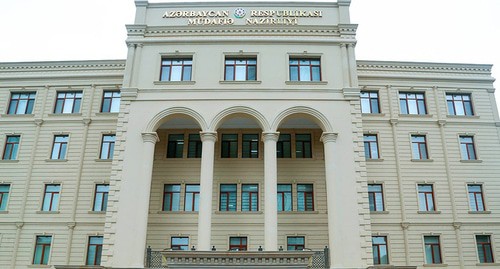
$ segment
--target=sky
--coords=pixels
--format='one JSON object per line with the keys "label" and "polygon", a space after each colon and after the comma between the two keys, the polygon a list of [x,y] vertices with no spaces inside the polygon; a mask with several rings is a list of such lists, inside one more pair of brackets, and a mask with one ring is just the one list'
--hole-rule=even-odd
{"label": "sky", "polygon": [[[494,64],[493,76],[500,80],[500,0],[351,0],[351,23],[358,24],[356,54],[357,60],[409,61]],[[135,9],[133,0],[0,0],[0,62],[75,60],[126,59],[126,37],[125,24],[133,24]],[[500,101],[500,89],[495,95]],[[315,0],[319,2],[329,2],[333,0]],[[150,2],[163,2],[156,0],[150,0]],[[500,85],[497,80],[495,87]]]}

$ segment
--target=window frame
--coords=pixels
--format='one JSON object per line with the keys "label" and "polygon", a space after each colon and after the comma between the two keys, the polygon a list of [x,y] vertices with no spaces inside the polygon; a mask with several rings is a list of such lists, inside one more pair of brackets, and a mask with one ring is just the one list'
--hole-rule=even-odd
{"label": "window frame", "polygon": [[[322,66],[321,62],[322,62],[321,56],[309,55],[289,55],[288,60],[288,77],[289,81],[294,82],[323,82],[322,70]],[[309,80],[302,80],[300,72],[301,66],[308,66],[309,74]],[[297,67],[297,80],[292,79],[292,67]],[[319,80],[314,79],[315,76],[313,70],[314,67],[319,68],[318,74],[319,76]],[[301,65],[301,61],[309,61],[309,64],[305,65]],[[311,61],[319,61],[319,64],[312,64]],[[297,61],[297,64],[292,64],[292,61]]]}
{"label": "window frame", "polygon": [[[364,135],[363,133],[364,152],[365,159],[368,160],[377,160],[381,159],[380,149],[379,144],[378,134],[366,133]],[[377,155],[375,159],[373,155],[372,154],[372,146],[373,142],[377,151]],[[366,141],[367,136],[368,137],[375,137],[375,141]],[[368,143],[369,154],[369,158],[367,158],[367,145]]]}
{"label": "window frame", "polygon": [[[9,115],[33,115],[36,99],[37,91],[29,91],[25,92],[12,91],[10,94],[9,104],[7,108],[6,114]],[[23,113],[18,113],[20,100],[27,100],[26,102],[26,106]],[[15,100],[17,100],[14,111],[13,113],[9,113],[11,112],[12,102]],[[13,99],[13,96],[19,94],[19,98],[17,99]],[[21,98],[21,95],[26,95],[27,93],[28,97],[29,98]],[[31,104],[31,111],[28,112]],[[33,97],[31,96],[34,95]]]}
{"label": "window frame", "polygon": [[[424,253],[424,258],[425,264],[443,264],[443,258],[441,246],[441,235],[431,234],[429,235],[423,235]],[[437,243],[428,243],[426,242],[426,238],[437,238]],[[431,257],[430,258],[431,263],[428,263],[428,258],[429,258],[427,254],[427,246],[430,246]],[[435,254],[435,250],[436,246],[439,254],[439,260],[436,260]]]}
{"label": "window frame", "polygon": [[[284,159],[288,159],[292,158],[292,146],[293,142],[292,133],[282,133],[280,132],[278,139],[276,143],[277,158]],[[289,154],[285,156],[285,149],[288,147],[288,150]],[[286,140],[285,136],[288,136],[288,140]],[[288,146],[285,145],[288,143]]]}
{"label": "window frame", "polygon": [[[182,185],[180,184],[163,184],[163,188],[162,205],[162,212],[177,212],[181,210],[181,197]],[[174,206],[173,202],[175,198],[174,194],[178,194],[178,208],[175,209],[177,210],[173,210]],[[167,194],[170,194],[170,205],[169,210],[165,209],[166,204],[166,200]],[[167,186],[176,186],[180,187],[178,191],[174,190],[170,191],[167,191]]]}
{"label": "window frame", "polygon": [[[90,235],[92,236],[88,236],[87,247],[87,251],[86,255],[85,264],[88,265],[93,266],[91,265],[98,266],[102,262],[102,258],[103,242],[104,237],[101,235]],[[91,253],[91,246],[95,246],[93,263],[89,263],[89,258],[90,258],[89,254]],[[91,242],[93,238],[99,238],[102,240],[100,244],[91,243]]]}
{"label": "window frame", "polygon": [[[240,148],[239,150],[240,144],[240,133],[236,132],[231,132],[233,133],[221,133],[220,152],[220,158],[223,159],[229,159],[240,158]],[[224,140],[224,138],[229,136],[236,136],[236,141],[232,140]],[[231,150],[235,147],[236,147],[236,151],[234,155],[231,155]],[[226,145],[228,147],[227,154],[228,155],[225,155],[225,151],[224,149]]]}
{"label": "window frame", "polygon": [[[434,184],[432,183],[418,183],[417,186],[418,210],[420,212],[438,212],[437,207],[435,196],[435,191]],[[425,209],[421,209],[421,195],[419,194],[423,194],[425,198]],[[431,188],[431,192],[427,191],[420,191],[420,186],[424,187],[426,186],[430,186]],[[429,211],[429,199],[428,201],[429,196],[432,200],[433,209]]]}
{"label": "window frame", "polygon": [[[403,115],[428,115],[428,111],[425,91],[411,92],[413,91],[399,91],[398,94],[399,99],[400,113]],[[411,102],[414,101],[416,106],[417,112],[418,113],[410,113],[410,102]],[[405,102],[406,113],[405,114],[402,106],[401,106],[403,99]],[[420,101],[422,101],[423,105],[424,112],[422,113],[421,114]],[[409,95],[415,95],[415,98],[409,98]],[[405,95],[405,98],[402,98],[401,95]],[[417,97],[422,94],[422,98]]]}
{"label": "window frame", "polygon": [[[281,211],[278,207],[277,211],[280,212],[290,212],[294,211],[293,202],[294,202],[293,195],[293,184],[291,183],[278,183],[277,186],[277,199],[280,199],[280,194],[283,196],[281,197],[282,203],[282,207]],[[289,193],[290,195],[290,210],[285,210],[286,208],[286,202],[285,204],[286,198],[286,193]],[[290,186],[290,191],[280,191],[279,188],[280,185],[285,185]],[[279,203],[276,204],[279,205]]]}
{"label": "window frame", "polygon": [[11,195],[12,189],[12,184],[8,183],[2,183],[1,182],[0,187],[5,186],[8,188],[6,192],[0,189],[0,212],[6,212],[8,211],[9,199]]}
{"label": "window frame", "polygon": [[[70,137],[69,134],[57,134],[53,136],[52,151],[51,149],[50,159],[53,160],[67,160],[68,151],[69,145],[69,141]],[[57,144],[59,145],[59,149],[57,154],[57,158],[53,158],[54,154],[54,150],[56,149],[56,144]],[[59,138],[64,138],[65,136],[66,140],[67,141],[56,142],[56,139]],[[63,158],[61,158],[62,146],[65,145],[64,154]]]}
{"label": "window frame", "polygon": [[[256,55],[234,56],[236,55],[225,55],[224,60],[224,80],[222,81],[231,82],[238,82],[253,81],[257,81],[258,60]],[[245,66],[245,78],[244,80],[238,79],[236,79],[236,71],[238,66]],[[253,79],[249,79],[249,67],[252,67],[252,65],[255,69],[255,76]],[[228,67],[233,67],[233,74],[232,79],[228,79],[227,75]],[[245,64],[238,64],[238,61],[245,61]],[[249,61],[253,61],[252,60],[256,62],[253,64],[249,63]],[[228,63],[228,61],[234,61],[234,63]]]}
{"label": "window frame", "polygon": [[[104,160],[111,160],[113,159],[114,151],[116,140],[116,134],[103,134],[101,138],[101,145],[100,150],[99,159]],[[108,137],[112,137],[114,139],[111,141],[106,141],[104,140]],[[107,153],[104,152],[103,152],[105,144],[107,145]],[[105,153],[104,157],[103,155]]]}
{"label": "window frame", "polygon": [[[485,212],[487,211],[486,202],[484,191],[483,184],[479,183],[467,183],[466,186],[469,205],[469,210],[472,212]],[[472,191],[474,195],[474,200],[475,208],[473,208],[473,206],[471,198],[471,192],[470,188],[468,187],[475,187],[475,186],[480,188],[480,192],[474,191]],[[478,201],[477,194],[479,193],[481,197],[482,208],[480,211],[477,201]]]}
{"label": "window frame", "polygon": [[[259,195],[260,189],[259,184],[245,183],[241,185],[241,190],[240,194],[241,204],[241,212],[258,212],[260,209],[260,193]],[[257,191],[248,191],[244,190],[245,185],[246,186],[255,186],[257,187]],[[244,199],[245,201],[245,194],[248,194],[248,209],[244,209],[243,206],[245,204]],[[253,206],[252,200],[255,196],[256,200],[256,206],[254,211]]]}
{"label": "window frame", "polygon": [[[62,185],[59,183],[45,183],[44,186],[42,199],[41,208],[41,212],[58,212],[61,198],[62,189]],[[47,211],[45,209],[46,195],[50,193],[50,200]],[[60,188],[56,191],[46,192],[49,186],[57,186]],[[54,203],[54,199],[56,199],[55,206]]]}
{"label": "window frame", "polygon": [[[445,98],[447,110],[447,115],[450,116],[462,116],[466,117],[475,116],[475,112],[473,103],[472,98],[472,93],[447,92],[445,94]],[[457,110],[455,104],[458,101],[461,103],[464,114],[457,114]],[[470,103],[470,111],[471,115],[467,114],[466,103]],[[450,114],[450,103],[454,104],[453,105],[452,107],[453,109],[453,114]],[[460,96],[461,100],[454,100],[456,96]],[[463,100],[463,96],[468,96],[469,100]],[[449,95],[451,98],[451,100],[448,100]]]}
{"label": "window frame", "polygon": [[[385,186],[381,183],[368,183],[368,192],[369,204],[370,212],[386,212],[385,206],[384,187]],[[377,200],[378,202],[377,195],[375,194],[380,194],[382,208],[380,211],[377,207]],[[380,192],[372,191],[371,192],[369,186],[380,186]],[[372,198],[374,202],[374,210],[372,211],[371,208],[370,198]]]}
{"label": "window frame", "polygon": [[[121,91],[119,90],[103,90],[102,96],[100,113],[119,113],[120,103],[121,105]],[[118,100],[118,111],[112,111],[114,101],[115,103],[117,98]],[[104,105],[106,100],[109,100],[109,107],[108,111],[105,111],[105,107]],[[106,97],[107,92],[108,93],[112,93],[110,97]],[[117,92],[118,96],[114,96]]]}
{"label": "window frame", "polygon": [[[219,186],[219,212],[237,212],[238,210],[238,185],[240,184],[232,183],[220,183]],[[222,186],[224,185],[229,186],[233,186],[234,184],[235,190],[233,191],[222,191]],[[226,210],[222,210],[223,206],[222,198],[223,194],[227,196],[225,206]],[[230,210],[231,206],[230,200],[232,200],[231,196],[234,192],[234,210]]]}
{"label": "window frame", "polygon": [[[260,146],[261,140],[260,142],[259,134],[247,133],[243,133],[241,136],[241,158],[248,159],[258,159],[260,156]],[[248,143],[248,151],[245,151],[245,144]],[[255,136],[256,138],[258,140],[254,140],[255,138],[251,138],[249,139],[250,136]],[[256,154],[253,152],[256,151]]]}
{"label": "window frame", "polygon": [[[107,204],[109,196],[109,190],[110,184],[108,183],[98,183],[100,184],[95,184],[94,191],[94,197],[92,207],[92,211],[95,212],[106,212],[107,210]],[[99,204],[95,203],[98,201],[98,195],[102,193],[102,197],[99,199],[101,200],[100,207],[96,208]],[[106,187],[107,185],[107,192],[101,191],[99,191],[99,187]]]}
{"label": "window frame", "polygon": [[[411,159],[414,160],[428,160],[430,159],[429,154],[429,152],[427,140],[427,135],[425,134],[410,134],[411,152]],[[419,141],[414,141],[414,139],[423,138],[423,142]],[[415,156],[415,147],[416,145],[416,150],[418,150],[418,156]],[[424,157],[422,153],[422,152],[426,153]],[[422,144],[423,145],[423,152],[422,150]]]}
{"label": "window frame", "polygon": [[[161,55],[160,62],[159,82],[190,82],[195,80],[193,80],[194,62],[194,58],[192,54],[188,54],[186,55],[181,55],[183,56],[175,55],[176,56],[170,55]],[[172,80],[172,66],[181,66],[181,69],[180,80]],[[169,66],[170,70],[168,75],[168,79],[164,80],[163,79],[164,67],[166,67]],[[186,67],[190,67],[190,75],[189,80],[185,80],[184,77],[184,72],[186,71]],[[179,65],[173,65],[174,60],[175,61],[181,61],[183,62]],[[171,61],[170,65],[164,65],[163,61]],[[191,64],[185,64],[185,62],[189,62],[190,60]]]}
{"label": "window frame", "polygon": [[[247,251],[248,249],[248,237],[246,236],[230,236],[229,239],[229,251]],[[232,244],[232,239],[239,239],[240,243],[241,244],[234,245],[236,244]],[[245,240],[245,244],[241,243],[244,241],[242,240]]]}
{"label": "window frame", "polygon": [[[463,134],[465,135],[460,134],[458,138],[459,142],[460,155],[460,159],[463,161],[474,161],[479,160],[477,152],[475,137],[475,135]],[[464,138],[470,138],[472,142],[462,142],[463,137]],[[470,150],[469,146],[472,145],[472,148],[473,158],[471,158]],[[465,153],[464,150],[463,145],[465,145]],[[463,158],[466,156],[463,154],[466,154],[467,158]]]}
{"label": "window frame", "polygon": [[[476,253],[478,260],[480,264],[491,264],[495,263],[495,259],[494,254],[495,254],[493,241],[492,239],[492,235],[490,234],[475,234],[474,239],[475,239],[476,247]],[[489,253],[491,256],[491,261],[488,261],[486,257],[485,246],[485,245],[489,245]],[[478,237],[485,237],[489,240],[488,241],[487,243],[479,243],[478,241]],[[479,245],[483,246],[482,247],[484,260],[481,260],[479,250]]]}
{"label": "window frame", "polygon": [[[381,114],[380,100],[380,96],[379,91],[373,90],[368,90],[364,91],[360,91],[360,99],[361,113],[364,114]],[[363,105],[363,100],[368,100],[369,106],[369,112],[364,112]],[[376,99],[376,105],[377,112],[374,112],[373,105],[372,101]],[[368,94],[368,96],[366,97],[361,96],[364,94]],[[371,96],[372,94],[376,94],[376,98]]]}
{"label": "window frame", "polygon": [[[291,236],[286,236],[286,240],[287,246],[286,244],[287,250],[288,251],[304,251],[302,250],[306,249],[306,237],[304,236],[295,235]],[[303,240],[303,244],[290,244],[289,241],[291,239],[301,239]],[[290,249],[290,247],[293,247],[293,249]]]}
{"label": "window frame", "polygon": [[[187,251],[189,250],[189,246],[190,240],[189,236],[171,236],[170,239],[170,249],[174,251]],[[174,239],[187,239],[187,244],[174,244]],[[182,249],[183,246],[185,246],[185,249]]]}
{"label": "window frame", "polygon": [[[36,236],[35,234],[33,256],[32,261],[32,265],[46,265],[50,264],[51,254],[52,250],[52,246],[54,235],[38,234]],[[49,244],[45,243],[40,244],[42,248],[42,252],[40,256],[41,257],[39,262],[36,261],[38,246],[39,246],[38,239],[43,237],[48,238],[50,238],[50,242]],[[47,256],[44,255],[47,254]],[[47,249],[48,246],[48,251]]]}
{"label": "window frame", "polygon": [[[186,183],[185,185],[184,183],[184,204],[183,211],[186,212],[197,212],[199,211],[200,191],[200,184],[190,184]],[[188,210],[187,207],[188,194],[192,194],[191,201],[191,209]],[[188,186],[198,186],[198,191],[188,191]],[[198,210],[196,210],[196,205],[198,205]]]}
{"label": "window frame", "polygon": [[[167,134],[167,147],[166,158],[169,159],[180,159],[184,158],[184,152],[185,152],[184,148],[186,143],[185,138],[185,134],[183,133],[171,133]],[[182,137],[182,140],[178,140],[171,140],[171,136],[174,139],[175,135],[176,136]],[[180,155],[179,153],[180,150]]]}
{"label": "window frame", "polygon": [[[57,91],[56,94],[55,104],[54,107],[53,114],[76,114],[81,113],[83,102],[83,91],[75,91],[69,90],[67,91]],[[64,112],[66,107],[66,100],[68,100],[69,99],[73,99],[73,101],[71,107],[71,112]],[[61,111],[58,111],[58,104],[59,100],[62,100]],[[73,94],[76,96],[73,98],[68,98],[67,95],[69,94]],[[78,100],[78,110],[75,110],[75,105]],[[64,98],[60,98],[59,96],[60,94],[64,94]],[[78,98],[77,96],[78,94],[82,95]]]}
{"label": "window frame", "polygon": [[[378,252],[377,260],[375,260],[375,253],[373,250],[373,255],[372,260],[373,258],[374,265],[379,265],[390,264],[390,259],[388,243],[388,236],[386,235],[372,235],[372,250],[375,246],[377,249],[377,254]],[[381,246],[385,246],[385,251],[387,254],[387,263],[382,263],[382,261],[380,253],[380,248]],[[374,243],[374,239],[377,238],[384,238],[384,244]]]}
{"label": "window frame", "polygon": [[[203,142],[199,133],[198,134],[194,133],[188,133],[187,154],[187,158],[201,158],[202,156],[202,150]],[[194,154],[191,154],[191,146],[192,142],[195,146],[194,147]],[[192,139],[193,136],[198,136],[199,139]]]}
{"label": "window frame", "polygon": [[[294,133],[294,137],[295,151],[294,149],[296,159],[312,159],[313,157],[313,137],[314,137],[312,133],[296,132],[298,133]],[[309,140],[300,140],[296,137],[298,136],[302,136],[305,135],[309,136]],[[302,153],[301,157],[298,156],[299,148],[299,143],[301,143],[300,149]]]}
{"label": "window frame", "polygon": [[[9,160],[14,161],[19,159],[21,136],[20,134],[14,134],[10,135],[6,135],[5,137],[5,141],[4,150],[2,156],[2,160]],[[9,142],[9,138],[16,138],[17,136],[18,140],[17,143]],[[7,149],[10,148],[10,156],[7,156]]]}
{"label": "window frame", "polygon": [[[297,205],[297,211],[300,212],[308,212],[306,211],[314,212],[316,208],[315,207],[315,197],[314,193],[315,193],[314,183],[298,183],[296,184],[297,196],[297,201],[296,199]],[[299,191],[299,186],[301,185],[310,185],[311,187],[311,191]],[[304,193],[304,198],[303,210],[301,210],[301,207],[299,203],[300,195],[300,193]],[[312,204],[308,207],[307,200],[307,196],[310,195],[311,197]]]}

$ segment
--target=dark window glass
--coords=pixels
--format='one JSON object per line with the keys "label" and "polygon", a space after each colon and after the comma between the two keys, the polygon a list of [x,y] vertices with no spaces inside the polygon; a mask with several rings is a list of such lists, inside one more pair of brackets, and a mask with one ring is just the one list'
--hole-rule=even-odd
{"label": "dark window glass", "polygon": [[185,251],[189,250],[189,238],[187,237],[171,237],[171,249],[174,250],[181,250]]}
{"label": "dark window glass", "polygon": [[242,185],[241,196],[241,210],[244,211],[258,211],[259,209],[259,188],[257,184],[244,184]]}
{"label": "dark window glass", "polygon": [[163,211],[179,211],[180,207],[180,194],[181,186],[179,185],[171,184],[167,184],[164,186],[163,205]]}
{"label": "dark window glass", "polygon": [[189,184],[191,185],[186,185],[185,190],[185,211],[198,211],[199,209],[200,184]]}
{"label": "dark window glass", "polygon": [[377,136],[378,135],[364,135],[364,142],[365,158],[368,159],[379,159],[378,141]]}
{"label": "dark window glass", "polygon": [[37,236],[36,239],[35,249],[34,253],[33,264],[36,264],[47,265],[49,260],[51,246],[52,236]]}
{"label": "dark window glass", "polygon": [[5,211],[7,207],[7,205],[10,189],[10,185],[8,184],[1,184],[0,187],[0,211]]}
{"label": "dark window glass", "polygon": [[229,250],[233,251],[237,250],[238,251],[246,251],[247,249],[247,237],[230,237],[230,239]]}
{"label": "dark window glass", "polygon": [[287,239],[287,250],[292,251],[300,250],[304,250],[305,246],[305,237],[301,236],[288,236]]}
{"label": "dark window glass", "polygon": [[383,188],[381,184],[370,184],[368,185],[368,189],[369,201],[370,211],[384,211],[384,209]]}
{"label": "dark window glass", "polygon": [[95,193],[93,209],[93,211],[106,211],[109,191],[109,184],[97,184],[96,186]]}
{"label": "dark window glass", "polygon": [[471,95],[469,94],[446,94],[446,97],[448,109],[448,114],[451,115],[472,116],[474,114],[471,101]]}
{"label": "dark window glass", "polygon": [[221,184],[220,187],[220,206],[219,210],[222,211],[236,211],[237,207],[237,185],[235,184]]}
{"label": "dark window glass", "polygon": [[259,135],[257,134],[243,134],[242,139],[242,158],[258,158],[259,148]]}
{"label": "dark window glass", "polygon": [[35,101],[36,93],[34,92],[28,92],[24,93],[11,93],[11,97],[7,114],[32,114]]}
{"label": "dark window glass", "polygon": [[475,148],[474,141],[472,136],[461,136],[459,137],[460,141],[460,145],[461,155],[462,160],[477,160]]}
{"label": "dark window glass", "polygon": [[221,151],[221,157],[224,158],[237,158],[238,156],[238,135],[236,134],[222,134]]}
{"label": "dark window glass", "polygon": [[321,67],[319,59],[308,59],[290,58],[289,65],[290,81],[321,81]]}
{"label": "dark window glass", "polygon": [[289,134],[280,134],[277,143],[277,158],[291,158],[291,135]]}
{"label": "dark window glass", "polygon": [[472,211],[485,211],[484,198],[483,196],[482,185],[468,185],[468,190],[470,209]]}
{"label": "dark window glass", "polygon": [[311,184],[298,184],[297,187],[297,203],[298,211],[314,211],[314,200],[313,185]]}
{"label": "dark window glass", "polygon": [[420,185],[419,183],[418,188],[419,206],[419,210],[422,211],[436,211],[434,200],[433,185]]}
{"label": "dark window glass", "polygon": [[425,101],[425,97],[424,93],[399,93],[400,99],[401,114],[411,114],[420,115],[427,114],[426,109]]}
{"label": "dark window glass", "polygon": [[191,81],[192,63],[192,58],[178,59],[172,59],[164,58],[162,60],[160,80],[163,81]]}
{"label": "dark window glass", "polygon": [[362,113],[369,113],[376,114],[380,113],[380,109],[379,102],[378,92],[372,92],[362,91],[360,94],[361,105],[361,109]]}
{"label": "dark window glass", "polygon": [[115,140],[115,135],[113,134],[111,135],[103,135],[102,139],[101,148],[100,159],[113,159]]}
{"label": "dark window glass", "polygon": [[256,81],[256,58],[228,58],[225,62],[225,81]]}
{"label": "dark window glass", "polygon": [[6,139],[5,147],[4,149],[3,160],[17,160],[18,156],[20,137],[19,135],[16,135],[12,136],[7,136]]}
{"label": "dark window glass", "polygon": [[58,92],[57,94],[56,105],[54,111],[54,113],[58,114],[79,113],[80,111],[81,102],[82,96],[82,92]]}
{"label": "dark window glass", "polygon": [[48,184],[46,185],[45,186],[44,197],[42,207],[42,211],[57,211],[58,209],[59,200],[60,196],[60,185],[58,184]]}
{"label": "dark window glass", "polygon": [[375,265],[384,264],[388,264],[389,262],[388,254],[387,237],[385,236],[372,236],[372,244],[373,258],[373,262]]}
{"label": "dark window glass", "polygon": [[168,137],[167,154],[167,158],[183,158],[184,139],[184,135],[182,134],[170,134]]}
{"label": "dark window glass", "polygon": [[101,261],[103,238],[102,236],[90,236],[89,239],[87,252],[87,256],[86,265],[100,265]]}
{"label": "dark window glass", "polygon": [[188,158],[201,158],[202,152],[202,142],[199,134],[189,134],[188,147]]}
{"label": "dark window glass", "polygon": [[426,139],[426,136],[420,135],[413,135],[411,136],[412,148],[412,158],[415,159],[428,159]]}
{"label": "dark window glass", "polygon": [[277,203],[278,211],[292,211],[292,185],[290,184],[278,184],[277,189]]}
{"label": "dark window glass", "polygon": [[427,264],[440,264],[442,263],[440,246],[440,240],[439,236],[424,236],[426,265]]}
{"label": "dark window glass", "polygon": [[296,158],[312,158],[312,152],[311,135],[309,134],[297,134],[295,135],[296,145]]}
{"label": "dark window glass", "polygon": [[102,104],[101,108],[101,112],[106,113],[114,113],[119,112],[120,105],[121,95],[120,91],[104,91],[103,94]]}
{"label": "dark window glass", "polygon": [[476,235],[476,239],[478,255],[480,264],[481,263],[494,263],[493,251],[492,248],[491,239],[490,235]]}

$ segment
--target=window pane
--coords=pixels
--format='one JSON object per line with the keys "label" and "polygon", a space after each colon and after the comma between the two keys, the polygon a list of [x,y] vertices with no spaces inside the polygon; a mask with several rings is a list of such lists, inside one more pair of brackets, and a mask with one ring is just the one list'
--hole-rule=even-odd
{"label": "window pane", "polygon": [[170,81],[181,81],[182,75],[182,66],[172,66],[171,73],[171,77]]}
{"label": "window pane", "polygon": [[320,78],[320,67],[312,67],[312,81],[318,81],[322,80]]}
{"label": "window pane", "polygon": [[296,66],[290,66],[290,81],[298,81],[298,67]]}
{"label": "window pane", "polygon": [[225,79],[225,80],[230,81],[234,80],[234,66],[226,66]]}
{"label": "window pane", "polygon": [[190,66],[184,66],[183,78],[181,79],[184,81],[191,81],[191,79],[192,67]]}
{"label": "window pane", "polygon": [[248,66],[248,80],[254,81],[255,79],[256,81],[256,66]]}
{"label": "window pane", "polygon": [[300,66],[300,81],[311,81],[311,79],[310,66]]}
{"label": "window pane", "polygon": [[370,100],[368,99],[361,99],[361,107],[362,113],[371,113],[370,104]]}
{"label": "window pane", "polygon": [[236,66],[235,79],[235,80],[239,81],[243,81],[246,80],[246,66]]}

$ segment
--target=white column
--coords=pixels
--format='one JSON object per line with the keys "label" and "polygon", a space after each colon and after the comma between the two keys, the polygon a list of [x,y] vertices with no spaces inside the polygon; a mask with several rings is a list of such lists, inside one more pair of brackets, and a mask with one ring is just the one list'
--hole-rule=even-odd
{"label": "white column", "polygon": [[264,190],[265,194],[264,231],[265,242],[264,249],[267,251],[277,251],[278,228],[277,220],[278,222],[277,211],[277,163],[276,146],[279,136],[279,132],[270,132],[268,133],[263,133],[262,139],[264,143]]}
{"label": "white column", "polygon": [[198,219],[198,245],[197,250],[204,251],[209,251],[211,248],[211,228],[212,206],[213,182],[214,161],[215,143],[217,140],[217,132],[200,132],[200,136],[202,143],[201,174],[200,172],[200,197]]}
{"label": "white column", "polygon": [[366,268],[363,263],[362,258],[361,236],[357,200],[355,172],[351,167],[354,160],[350,160],[350,157],[342,152],[343,149],[352,149],[352,140],[348,141],[343,141],[344,145],[339,145],[337,139],[337,133],[323,133],[321,140],[324,144],[325,173],[326,181],[329,238],[330,258],[331,268]]}

